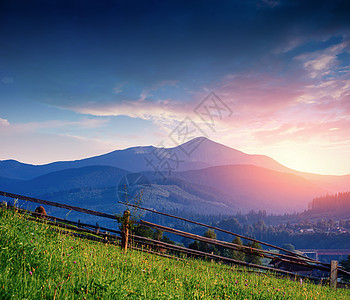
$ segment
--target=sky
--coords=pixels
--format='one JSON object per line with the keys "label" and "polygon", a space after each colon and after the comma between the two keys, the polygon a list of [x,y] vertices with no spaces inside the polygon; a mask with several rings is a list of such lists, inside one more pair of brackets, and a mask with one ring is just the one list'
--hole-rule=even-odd
{"label": "sky", "polygon": [[93,1],[37,1],[1,0],[0,8],[0,160],[13,159],[30,164],[42,164],[54,161],[79,159],[129,147],[147,145],[173,147],[195,136],[205,136],[215,141],[250,154],[264,154],[293,169],[321,174],[350,175],[350,1],[307,0],[181,1]]}

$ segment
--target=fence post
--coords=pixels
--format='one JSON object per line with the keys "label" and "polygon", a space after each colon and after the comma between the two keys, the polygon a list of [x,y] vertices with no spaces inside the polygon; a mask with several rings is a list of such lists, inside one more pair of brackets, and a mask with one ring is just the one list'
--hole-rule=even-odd
{"label": "fence post", "polygon": [[121,243],[122,251],[123,249],[126,253],[128,246],[129,228],[130,216],[130,212],[131,211],[127,210],[125,212],[124,210],[122,225],[122,238]]}
{"label": "fence post", "polygon": [[336,289],[337,287],[337,277],[338,269],[337,271],[338,265],[338,261],[334,260],[332,260],[331,263],[330,281],[330,287]]}

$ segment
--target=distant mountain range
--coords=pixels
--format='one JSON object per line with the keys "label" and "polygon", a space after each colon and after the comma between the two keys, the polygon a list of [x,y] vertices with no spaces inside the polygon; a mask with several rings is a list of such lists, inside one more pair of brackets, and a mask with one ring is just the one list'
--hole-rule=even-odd
{"label": "distant mountain range", "polygon": [[[121,180],[127,178],[128,174],[139,172],[149,182],[128,182],[130,189],[143,189],[143,205],[162,211],[185,211],[200,214],[233,214],[239,212],[244,213],[251,210],[265,210],[269,213],[287,213],[306,210],[311,199],[325,194],[350,190],[350,175],[342,176],[328,176],[299,172],[285,167],[268,156],[247,154],[220,144],[205,138],[196,138],[174,148],[135,147],[85,159],[73,161],[58,162],[42,165],[25,164],[12,160],[0,161],[0,190],[37,197],[45,199],[108,212],[114,212],[120,209],[118,194]],[[171,172],[167,169],[166,178],[154,164],[164,161],[172,164]]]}
{"label": "distant mountain range", "polygon": [[24,164],[14,160],[10,160],[0,161],[0,176],[9,178],[26,180],[30,179],[53,172],[74,168],[78,168],[98,165],[115,167],[133,172],[152,171],[152,165],[150,165],[149,160],[157,160],[156,156],[177,158],[179,165],[176,171],[196,170],[208,167],[224,165],[235,165],[239,164],[248,165],[255,165],[278,171],[285,171],[287,168],[267,156],[259,155],[250,155],[215,142],[203,137],[199,137],[173,148],[157,148],[152,146],[142,147],[134,147],[122,150],[118,150],[102,155],[84,159],[72,161],[55,162],[43,165],[38,165]]}

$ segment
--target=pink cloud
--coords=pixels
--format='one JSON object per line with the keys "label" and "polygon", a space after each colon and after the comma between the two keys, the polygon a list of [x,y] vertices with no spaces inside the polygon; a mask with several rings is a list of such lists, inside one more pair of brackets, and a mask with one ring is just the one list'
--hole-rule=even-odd
{"label": "pink cloud", "polygon": [[255,132],[255,137],[265,144],[277,144],[285,141],[308,142],[327,144],[342,144],[350,142],[350,138],[348,132],[348,128],[350,128],[350,119],[344,119],[346,118],[340,120],[327,122],[303,122],[295,124],[290,123],[281,125],[274,129],[268,130],[259,130]]}
{"label": "pink cloud", "polygon": [[350,116],[350,91],[349,94],[345,94],[343,97],[340,105],[341,105],[345,112],[346,113]]}

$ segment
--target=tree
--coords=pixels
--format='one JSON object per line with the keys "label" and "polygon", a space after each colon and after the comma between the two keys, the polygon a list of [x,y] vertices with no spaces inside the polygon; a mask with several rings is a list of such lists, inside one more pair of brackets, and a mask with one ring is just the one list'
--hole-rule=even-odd
{"label": "tree", "polygon": [[[261,261],[262,259],[260,255],[255,253],[254,254],[252,250],[252,253],[246,253],[245,256],[245,261],[249,263],[261,265]],[[249,242],[245,245],[253,249],[262,249],[261,245],[257,242],[253,241],[252,243]]]}
{"label": "tree", "polygon": [[[209,253],[218,254],[219,254],[219,252],[217,248],[214,245],[203,242],[200,242],[200,247],[201,251]],[[217,238],[217,236],[214,230],[208,229],[204,234],[203,236],[207,238],[214,239],[216,240]]]}
{"label": "tree", "polygon": [[154,239],[159,240],[157,241],[161,241],[163,237],[163,231],[158,229],[155,229],[154,235]]}
{"label": "tree", "polygon": [[215,232],[213,231],[215,230],[208,229],[204,234],[203,236],[209,238],[213,239],[217,239],[217,236]]}
{"label": "tree", "polygon": [[188,247],[189,249],[198,250],[200,251],[200,243],[197,241],[192,242],[191,245],[190,243]]}
{"label": "tree", "polygon": [[234,232],[239,233],[241,233],[242,229],[242,227],[239,222],[237,218],[233,218],[231,219],[226,219],[220,222],[219,225],[220,228],[227,229]]}
{"label": "tree", "polygon": [[267,231],[267,227],[264,222],[263,220],[259,220],[259,221],[253,224],[254,232],[257,237],[262,238],[263,236]]}
{"label": "tree", "polygon": [[161,241],[166,243],[175,245],[175,242],[170,239],[170,238],[165,235],[163,235]]}
{"label": "tree", "polygon": [[[346,260],[344,260],[340,261],[340,265],[347,271],[350,272],[350,256],[349,254]],[[344,278],[346,281],[350,281],[350,276],[345,275]]]}
{"label": "tree", "polygon": [[[234,260],[244,261],[245,257],[245,253],[241,251],[232,250],[231,253],[231,258],[236,259]],[[242,246],[243,244],[240,238],[238,237],[237,237],[231,242],[234,244],[239,245],[237,246]]]}
{"label": "tree", "polygon": [[290,251],[295,251],[295,246],[291,244],[285,244],[281,247],[284,249]]}
{"label": "tree", "polygon": [[244,235],[248,236],[252,236],[254,232],[254,228],[250,225],[248,224],[244,224],[243,226],[243,230],[242,228]]}
{"label": "tree", "polygon": [[154,231],[150,228],[145,226],[139,225],[140,226],[135,226],[135,228],[133,230],[133,234],[144,237],[153,239],[154,235]]}
{"label": "tree", "polygon": [[[219,254],[219,252],[217,248],[214,245],[203,242],[194,241],[194,242],[189,245],[189,248],[192,249],[197,250],[208,253]],[[207,238],[216,239],[216,235],[214,231],[210,229],[208,229],[204,234],[203,236]]]}

